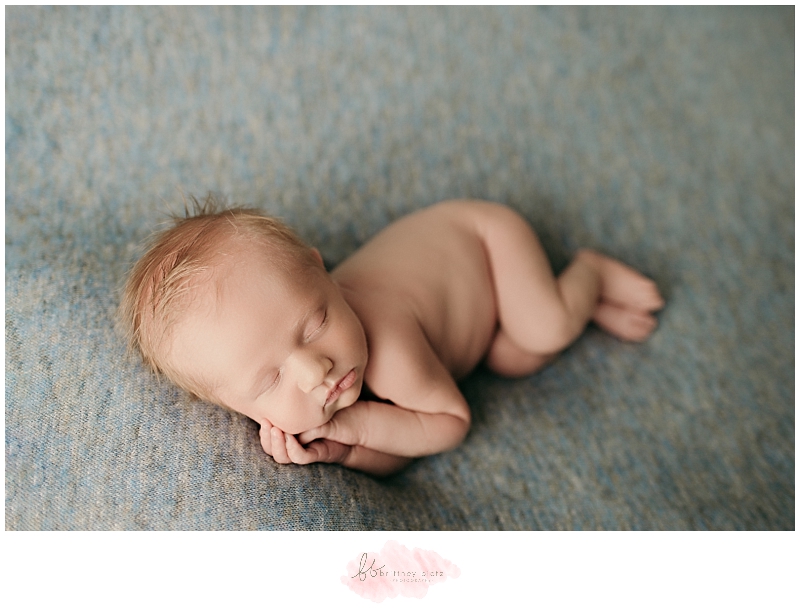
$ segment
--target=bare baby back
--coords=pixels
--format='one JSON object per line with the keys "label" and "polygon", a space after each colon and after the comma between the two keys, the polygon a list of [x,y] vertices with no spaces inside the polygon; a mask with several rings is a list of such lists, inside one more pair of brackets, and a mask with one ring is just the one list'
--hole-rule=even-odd
{"label": "bare baby back", "polygon": [[485,235],[497,208],[507,211],[499,205],[470,201],[448,201],[427,208],[399,220],[382,231],[332,272],[333,279],[343,288],[353,309],[362,321],[368,340],[381,328],[394,326],[402,329],[412,327],[420,328],[440,360],[456,379],[466,376],[481,360],[490,346],[497,328],[497,308],[491,268],[485,243]]}

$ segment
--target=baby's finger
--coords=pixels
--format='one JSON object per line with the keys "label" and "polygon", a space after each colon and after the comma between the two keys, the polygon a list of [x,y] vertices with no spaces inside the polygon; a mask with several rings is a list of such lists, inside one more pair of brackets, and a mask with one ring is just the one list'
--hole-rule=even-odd
{"label": "baby's finger", "polygon": [[285,437],[286,450],[291,461],[297,464],[308,464],[317,461],[317,456],[315,451],[307,451],[298,441],[294,435],[286,434]]}
{"label": "baby's finger", "polygon": [[260,442],[263,450],[269,455],[272,456],[272,448],[271,425],[262,425],[259,431]]}
{"label": "baby's finger", "polygon": [[271,437],[271,444],[272,456],[275,461],[281,464],[286,464],[291,463],[291,459],[290,459],[286,449],[286,443],[283,432],[279,428],[272,427],[270,431]]}
{"label": "baby's finger", "polygon": [[316,427],[301,433],[298,435],[297,440],[302,444],[307,444],[314,440],[328,436],[328,428],[329,424],[326,423],[321,426]]}
{"label": "baby's finger", "polygon": [[337,442],[326,439],[319,439],[309,444],[306,450],[314,450],[317,461],[329,463],[340,463],[346,459],[347,455],[350,451],[351,447]]}

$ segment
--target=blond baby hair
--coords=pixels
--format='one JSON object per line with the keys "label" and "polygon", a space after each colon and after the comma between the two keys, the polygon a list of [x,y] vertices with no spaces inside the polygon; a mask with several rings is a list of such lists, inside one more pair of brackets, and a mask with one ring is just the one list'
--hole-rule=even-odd
{"label": "blond baby hair", "polygon": [[264,249],[267,256],[279,267],[303,266],[321,267],[309,248],[282,222],[255,209],[244,207],[228,207],[209,194],[202,204],[195,198],[190,196],[191,208],[186,204],[184,216],[174,216],[170,227],[154,236],[142,257],[135,263],[128,276],[119,310],[119,317],[131,349],[138,351],[145,363],[157,374],[163,374],[180,387],[201,398],[216,402],[209,386],[177,371],[166,360],[168,337],[171,328],[195,297],[198,287],[212,279],[214,267],[220,263],[225,254],[224,247],[237,238],[248,240],[257,248]]}

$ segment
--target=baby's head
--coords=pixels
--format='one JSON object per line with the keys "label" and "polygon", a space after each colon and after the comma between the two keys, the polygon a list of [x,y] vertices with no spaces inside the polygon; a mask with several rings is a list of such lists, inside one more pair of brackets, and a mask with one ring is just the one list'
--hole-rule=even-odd
{"label": "baby's head", "polygon": [[239,412],[262,424],[267,422],[290,434],[297,434],[327,422],[339,410],[353,404],[360,394],[367,360],[366,338],[361,323],[324,267],[319,252],[303,244],[287,226],[254,210],[241,208],[221,210],[209,199],[197,214],[178,220],[174,226],[157,236],[147,252],[134,267],[127,282],[120,310],[132,347],[137,348],[148,365],[194,395]]}

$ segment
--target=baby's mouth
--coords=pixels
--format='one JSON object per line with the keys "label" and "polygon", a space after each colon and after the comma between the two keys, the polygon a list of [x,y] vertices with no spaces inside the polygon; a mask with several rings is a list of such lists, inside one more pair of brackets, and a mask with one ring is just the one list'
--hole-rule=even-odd
{"label": "baby's mouth", "polygon": [[332,388],[327,397],[323,408],[325,409],[339,398],[342,393],[348,389],[355,383],[357,376],[355,369],[352,369]]}

